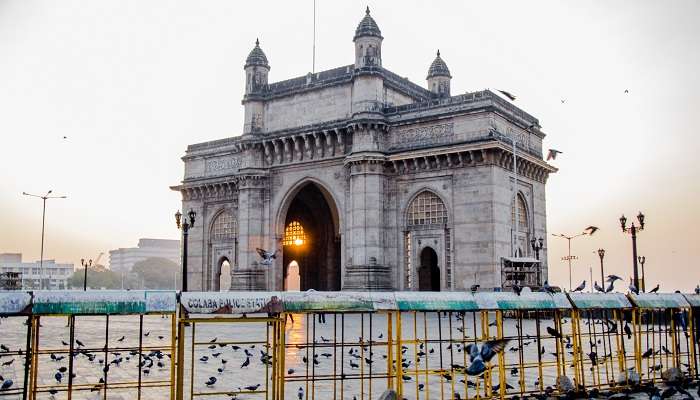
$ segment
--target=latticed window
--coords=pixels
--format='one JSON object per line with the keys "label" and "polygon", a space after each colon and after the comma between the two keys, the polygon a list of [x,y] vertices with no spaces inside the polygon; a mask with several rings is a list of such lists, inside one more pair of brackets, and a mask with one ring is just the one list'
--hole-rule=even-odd
{"label": "latticed window", "polygon": [[[518,194],[517,196],[518,218],[518,230],[525,233],[529,232],[529,226],[528,221],[527,208],[525,200],[522,195]],[[511,223],[513,227],[515,224],[515,208],[513,204],[511,206]]]}
{"label": "latticed window", "polygon": [[283,242],[283,246],[294,245],[299,246],[307,243],[307,237],[305,233],[302,225],[297,221],[292,221],[286,226]]}
{"label": "latticed window", "polygon": [[422,192],[413,200],[408,209],[408,226],[430,225],[447,223],[448,219],[446,207],[440,198],[432,192],[428,191]]}
{"label": "latticed window", "polygon": [[211,234],[211,240],[215,241],[226,240],[234,239],[237,234],[237,220],[233,216],[231,212],[227,211],[217,216],[213,224]]}

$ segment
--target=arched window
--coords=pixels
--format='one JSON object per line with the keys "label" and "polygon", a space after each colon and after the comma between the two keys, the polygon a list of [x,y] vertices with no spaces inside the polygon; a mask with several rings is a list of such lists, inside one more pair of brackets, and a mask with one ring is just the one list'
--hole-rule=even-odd
{"label": "arched window", "polygon": [[[526,202],[522,194],[517,194],[518,220],[518,228],[519,232],[525,233],[529,233],[528,209],[527,208]],[[515,205],[512,201],[511,208],[511,223],[514,228],[515,225]]]}
{"label": "arched window", "polygon": [[229,211],[225,211],[218,215],[212,224],[211,236],[210,237],[212,241],[221,241],[235,239],[237,235],[237,221]]}
{"label": "arched window", "polygon": [[428,191],[423,191],[412,201],[408,208],[407,223],[410,226],[433,225],[448,223],[448,217],[446,208],[442,200],[435,193]]}
{"label": "arched window", "polygon": [[302,225],[297,221],[292,221],[286,226],[283,242],[283,246],[294,245],[299,246],[303,245],[307,243],[308,239],[305,233]]}

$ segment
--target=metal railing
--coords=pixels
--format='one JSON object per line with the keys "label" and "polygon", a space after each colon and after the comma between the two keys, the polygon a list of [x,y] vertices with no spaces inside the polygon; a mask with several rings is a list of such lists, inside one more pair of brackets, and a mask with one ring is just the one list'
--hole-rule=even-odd
{"label": "metal railing", "polygon": [[[37,292],[0,292],[0,385],[0,399],[77,398],[192,399],[196,398],[323,399],[358,400],[373,399],[389,388],[405,399],[461,399],[521,397],[540,393],[561,394],[572,391],[619,390],[641,384],[657,384],[675,374],[688,379],[698,379],[698,327],[700,296],[677,294],[584,294],[514,293],[320,292],[189,292],[109,291],[41,291]],[[481,368],[470,360],[470,351],[504,340],[503,348]]]}

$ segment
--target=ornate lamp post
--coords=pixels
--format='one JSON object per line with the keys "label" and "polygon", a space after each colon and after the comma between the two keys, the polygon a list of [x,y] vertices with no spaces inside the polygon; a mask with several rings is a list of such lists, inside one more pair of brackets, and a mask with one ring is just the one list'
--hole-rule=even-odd
{"label": "ornate lamp post", "polygon": [[540,237],[539,239],[532,238],[531,241],[531,245],[533,250],[535,251],[536,259],[539,260],[539,253],[543,248],[543,238]]}
{"label": "ornate lamp post", "polygon": [[183,234],[182,268],[182,291],[186,293],[187,289],[187,253],[188,233],[190,228],[194,226],[195,221],[196,213],[191,209],[188,213],[183,222],[182,220],[182,215],[179,210],[175,214],[177,228],[182,230]]}
{"label": "ornate lamp post", "polygon": [[92,260],[91,259],[86,262],[86,260],[85,259],[81,259],[81,265],[83,266],[84,270],[84,275],[83,290],[86,291],[87,274],[88,266],[89,268],[92,264]]}
{"label": "ornate lamp post", "polygon": [[644,230],[645,224],[644,220],[645,216],[640,211],[637,218],[639,225],[640,226],[636,226],[633,221],[630,227],[626,227],[627,219],[623,214],[620,218],[620,222],[623,233],[629,233],[632,238],[633,262],[633,274],[634,284],[635,288],[639,289],[639,281],[637,251],[637,243],[636,245],[637,232]]}
{"label": "ornate lamp post", "polygon": [[645,281],[646,283],[645,276],[644,268],[645,260],[645,256],[638,256],[638,261],[641,265],[642,270],[641,289],[644,293],[645,289]]}
{"label": "ornate lamp post", "polygon": [[601,282],[601,284],[602,286],[604,281],[605,283],[604,266],[603,261],[605,253],[605,250],[601,248],[597,250],[597,253],[600,259]]}

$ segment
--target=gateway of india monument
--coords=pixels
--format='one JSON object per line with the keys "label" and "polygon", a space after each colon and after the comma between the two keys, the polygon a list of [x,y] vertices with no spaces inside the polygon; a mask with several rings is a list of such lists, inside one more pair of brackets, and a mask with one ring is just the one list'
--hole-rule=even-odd
{"label": "gateway of india monument", "polygon": [[[542,133],[538,120],[489,90],[452,94],[450,70],[439,52],[427,71],[425,88],[382,67],[382,33],[368,9],[354,32],[354,62],[348,65],[287,80],[269,83],[271,65],[257,40],[245,63],[245,91],[242,102],[245,112],[242,135],[188,146],[184,158],[184,180],[172,189],[181,192],[183,211],[195,210],[197,222],[189,231],[188,278],[190,290],[343,290],[462,291],[477,283],[484,289],[507,290],[513,285],[540,287],[547,278],[546,257],[533,251],[532,240],[546,239],[545,184],[549,174],[557,170],[542,160]],[[264,263],[255,248],[277,253],[271,263]]]}

